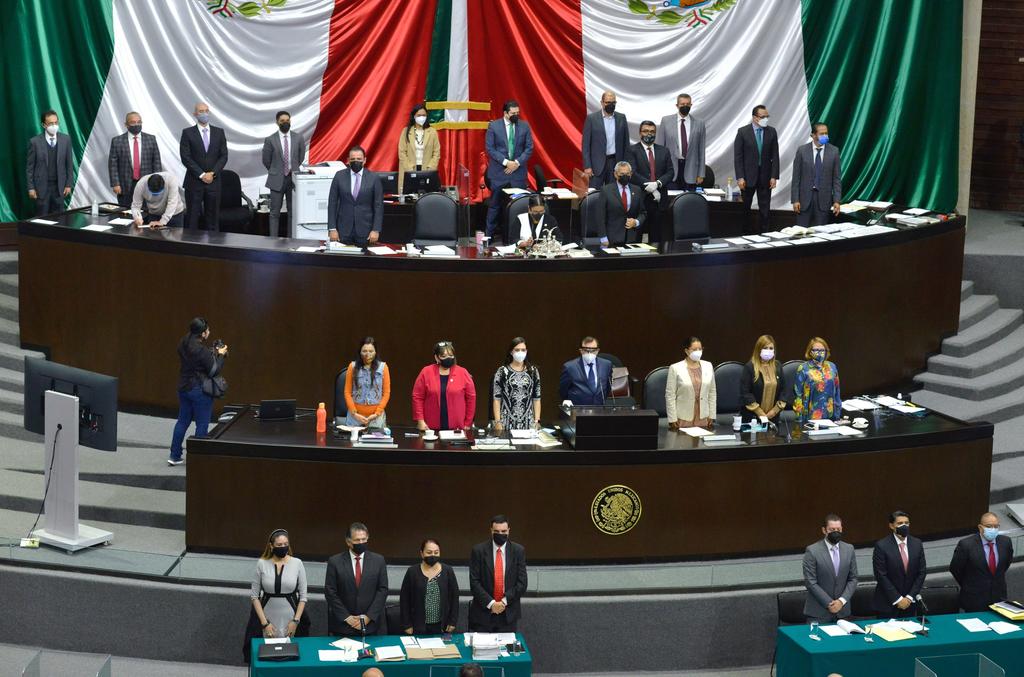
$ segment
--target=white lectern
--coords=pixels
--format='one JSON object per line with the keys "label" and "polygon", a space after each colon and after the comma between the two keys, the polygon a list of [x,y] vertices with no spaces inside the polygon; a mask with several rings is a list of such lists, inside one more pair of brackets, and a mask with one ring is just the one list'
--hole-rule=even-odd
{"label": "white lectern", "polygon": [[45,512],[45,526],[32,533],[39,541],[65,550],[70,553],[92,546],[112,542],[113,533],[79,523],[78,465],[79,417],[79,401],[77,397],[53,391],[46,391],[44,396],[45,408],[44,462]]}

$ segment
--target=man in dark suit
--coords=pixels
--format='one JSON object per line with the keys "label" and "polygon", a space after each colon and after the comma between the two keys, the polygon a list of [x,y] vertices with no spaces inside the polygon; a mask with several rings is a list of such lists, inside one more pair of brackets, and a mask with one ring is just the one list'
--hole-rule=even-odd
{"label": "man in dark suit", "polygon": [[491,194],[490,203],[486,219],[486,234],[492,236],[497,228],[503,200],[502,189],[510,187],[527,188],[527,163],[533,152],[533,144],[532,133],[527,122],[520,119],[520,108],[516,100],[505,101],[503,108],[503,117],[492,121],[488,126],[485,138],[485,148],[489,159],[486,177]]}
{"label": "man in dark suit", "polygon": [[305,140],[299,133],[291,130],[290,112],[281,111],[276,114],[276,121],[279,131],[265,138],[262,154],[262,163],[269,172],[265,184],[270,190],[269,236],[289,236],[288,231],[280,229],[280,216],[282,204],[286,198],[289,218],[294,214],[292,196],[294,187],[293,180],[293,172],[299,168],[306,154]]}
{"label": "man in dark suit", "polygon": [[803,574],[805,587],[808,592],[804,607],[804,614],[810,620],[816,620],[822,623],[831,623],[840,618],[847,618],[851,613],[851,601],[857,586],[858,578],[855,548],[842,540],[842,521],[837,514],[829,514],[825,518],[822,528],[823,538],[808,546],[803,557]]}
{"label": "man in dark suit", "polygon": [[[760,233],[770,230],[771,191],[776,187],[780,169],[779,151],[777,130],[769,125],[769,113],[764,105],[759,105],[753,108],[751,124],[743,126],[738,130],[734,144],[734,165],[738,186],[741,191],[747,224],[746,233]],[[759,226],[755,229],[750,226],[750,210],[755,194],[758,200],[759,212]]]}
{"label": "man in dark suit", "polygon": [[468,618],[469,630],[476,632],[515,632],[521,615],[520,601],[527,589],[527,565],[523,546],[509,540],[510,527],[508,519],[503,515],[495,515],[491,521],[491,539],[473,547],[470,557],[469,573],[472,598]]}
{"label": "man in dark suit", "polygon": [[156,136],[142,132],[142,119],[140,113],[132,111],[125,116],[126,132],[111,139],[108,157],[108,170],[110,185],[117,198],[118,204],[125,208],[131,208],[135,188],[142,177],[162,171],[162,164]]}
{"label": "man in dark suit", "polygon": [[31,199],[36,200],[36,209],[37,215],[56,213],[64,210],[64,199],[71,193],[74,176],[73,165],[73,156],[70,137],[66,134],[60,133],[57,112],[48,109],[40,118],[44,132],[31,138],[29,142],[26,159],[26,167],[28,194]]}
{"label": "man in dark suit", "polygon": [[349,551],[332,556],[329,560],[325,580],[325,595],[328,607],[328,634],[333,635],[361,636],[364,628],[367,635],[383,634],[385,622],[385,603],[389,589],[386,563],[382,555],[367,550],[368,528],[360,522],[354,522],[349,527],[345,541]]}
{"label": "man in dark suit", "polygon": [[589,114],[585,119],[582,136],[582,152],[584,172],[588,179],[590,187],[599,188],[613,181],[613,173],[615,164],[623,160],[628,160],[628,125],[624,114],[615,112],[617,102],[615,93],[606,90],[601,97],[601,110]]}
{"label": "man in dark suit", "polygon": [[383,214],[383,189],[379,176],[365,168],[366,152],[361,146],[354,146],[349,150],[347,168],[335,173],[329,193],[328,210],[328,233],[331,241],[339,241],[345,244],[361,246],[372,245],[378,241],[381,233]]}
{"label": "man in dark suit", "polygon": [[649,242],[659,242],[662,238],[661,215],[667,205],[667,189],[673,175],[672,161],[668,148],[655,143],[657,128],[653,121],[645,120],[639,125],[640,142],[631,146],[626,160],[631,163],[633,170],[631,182],[644,190],[644,202],[646,218],[644,228],[649,236]]}
{"label": "man in dark suit", "polygon": [[195,104],[194,111],[197,125],[183,129],[180,139],[180,158],[186,170],[183,186],[186,199],[186,227],[192,229],[198,228],[200,213],[202,212],[206,229],[216,231],[219,227],[219,209],[221,185],[220,176],[228,160],[228,151],[224,129],[210,125],[210,108],[205,102]]}
{"label": "man in dark suit", "polygon": [[580,356],[563,364],[560,376],[559,392],[561,401],[569,400],[575,405],[600,405],[604,403],[611,390],[612,363],[608,360],[597,356],[600,352],[598,339],[588,335],[581,342],[579,350]]}
{"label": "man in dark suit", "polygon": [[823,123],[817,122],[812,125],[811,142],[798,148],[794,159],[791,189],[791,202],[797,215],[797,225],[806,227],[831,223],[832,217],[839,214],[842,195],[842,185],[840,173],[840,154],[838,149],[829,142],[828,127]]}
{"label": "man in dark suit", "polygon": [[960,587],[960,606],[966,612],[985,611],[992,603],[1007,600],[1006,573],[1013,559],[1013,547],[1009,537],[999,534],[1000,520],[994,513],[987,512],[980,517],[978,532],[959,540],[948,568]]}
{"label": "man in dark suit", "polygon": [[900,618],[916,616],[918,612],[916,598],[924,584],[926,573],[926,560],[921,540],[909,535],[910,519],[906,512],[896,511],[889,516],[889,524],[892,534],[875,543],[873,554],[873,570],[876,583],[873,602],[878,618]]}
{"label": "man in dark suit", "polygon": [[615,166],[615,183],[604,186],[601,191],[605,217],[603,223],[598,225],[602,246],[618,247],[628,243],[640,242],[640,233],[646,219],[646,209],[644,203],[644,194],[641,189],[631,183],[633,171],[630,163],[623,161]]}

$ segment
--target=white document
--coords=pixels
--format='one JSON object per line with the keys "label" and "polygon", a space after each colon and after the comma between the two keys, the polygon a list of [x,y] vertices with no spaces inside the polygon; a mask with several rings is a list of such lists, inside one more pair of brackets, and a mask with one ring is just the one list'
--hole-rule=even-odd
{"label": "white document", "polygon": [[290,637],[284,637],[282,638],[268,638],[264,639],[264,644],[285,644],[290,643]]}
{"label": "white document", "polygon": [[862,405],[861,401],[857,400],[844,400],[842,404],[843,409],[851,411],[862,411]]}
{"label": "white document", "polygon": [[897,627],[911,633],[916,633],[921,631],[924,627],[923,625],[915,621],[909,621],[891,620],[888,624]]}
{"label": "white document", "polygon": [[40,218],[32,219],[31,218],[30,222],[44,225],[57,225],[58,221],[53,221]]}
{"label": "white document", "polygon": [[970,632],[979,632],[989,631],[993,630],[983,621],[977,618],[969,618],[967,619],[957,619],[957,622]]}
{"label": "white document", "polygon": [[887,407],[901,406],[904,403],[902,401],[890,396],[883,395],[874,399],[878,404]]}
{"label": "white document", "polygon": [[575,249],[571,250],[566,250],[570,258],[593,258],[593,253],[586,249]]}
{"label": "white document", "polygon": [[458,255],[456,251],[450,247],[445,245],[432,245],[424,248],[422,256],[427,257],[457,257]]}
{"label": "white document", "polygon": [[867,202],[866,206],[873,209],[886,209],[892,206],[893,202],[881,201],[876,201],[872,202]]}
{"label": "white document", "polygon": [[745,245],[751,242],[745,237],[735,237],[733,238],[725,238],[725,241],[733,244],[740,245]]}
{"label": "white document", "polygon": [[511,437],[514,439],[536,439],[537,435],[537,431],[530,429],[525,430],[511,430]]}
{"label": "white document", "polygon": [[726,190],[719,188],[704,188],[703,190],[706,195],[718,196],[722,196],[726,195]]}
{"label": "white document", "polygon": [[514,187],[507,187],[502,189],[504,193],[511,196],[515,196],[523,194],[528,194],[530,191],[526,189]]}
{"label": "white document", "polygon": [[398,253],[389,247],[385,246],[372,246],[368,247],[368,251],[376,255],[392,255]]}
{"label": "white document", "polygon": [[803,434],[810,438],[829,437],[840,435],[838,427],[833,427],[829,428],[821,428],[817,430],[809,430],[804,432]]}
{"label": "white document", "polygon": [[793,244],[800,245],[824,242],[825,240],[818,236],[812,236],[808,237],[799,238],[792,240]]}
{"label": "white document", "polygon": [[464,431],[445,430],[441,430],[439,434],[441,440],[465,440],[466,436]]}
{"label": "white document", "polygon": [[865,434],[865,431],[856,429],[851,426],[845,425],[843,426],[838,426],[832,429],[842,436],[861,436]]}
{"label": "white document", "polygon": [[358,659],[358,654],[354,651],[330,650],[320,649],[318,652],[318,657],[321,662],[350,662],[355,663]]}
{"label": "white document", "polygon": [[116,218],[109,221],[108,220],[108,224],[114,226],[130,225],[133,223],[132,219],[126,218]]}
{"label": "white document", "polygon": [[1018,631],[1020,631],[1020,626],[1004,621],[994,621],[988,624],[988,625],[992,630],[1001,635]]}
{"label": "white document", "polygon": [[704,195],[705,200],[709,202],[722,202],[722,195],[715,195],[709,194],[705,190]]}
{"label": "white document", "polygon": [[401,642],[404,647],[418,648],[420,646],[417,639],[411,636],[401,636]]}
{"label": "white document", "polygon": [[711,435],[701,438],[705,444],[729,443],[738,444],[742,444],[742,441],[737,439],[734,434],[714,434],[716,435]]}
{"label": "white document", "polygon": [[108,225],[98,224],[91,224],[82,228],[84,230],[102,232],[108,231],[112,229],[112,226]]}
{"label": "white document", "polygon": [[320,248],[313,246],[300,246],[295,249],[296,252],[307,253],[316,253]]}
{"label": "white document", "polygon": [[822,625],[818,627],[822,631],[827,635],[831,637],[845,636],[850,634],[838,625]]}
{"label": "white document", "polygon": [[501,246],[496,246],[495,249],[499,254],[504,255],[510,255],[515,254],[517,250],[517,246],[514,244],[509,245]]}
{"label": "white document", "polygon": [[405,654],[401,646],[395,645],[397,646],[379,646],[374,649],[375,656],[378,661],[401,659],[405,659]]}
{"label": "white document", "polygon": [[774,240],[779,240],[787,238],[791,236],[779,231],[772,231],[770,232],[763,233],[764,237]]}
{"label": "white document", "polygon": [[359,641],[349,638],[342,638],[330,643],[330,645],[345,651],[352,651],[357,652],[363,648],[363,644]]}
{"label": "white document", "polygon": [[909,208],[911,209],[906,209],[903,213],[908,215],[915,216],[920,216],[931,213],[931,210],[920,208]]}
{"label": "white document", "polygon": [[602,250],[607,254],[619,254],[619,249],[612,247],[602,247]]}
{"label": "white document", "polygon": [[866,631],[861,627],[849,621],[842,619],[838,620],[836,625],[843,630],[847,634],[866,634]]}
{"label": "white document", "polygon": [[419,647],[425,649],[443,649],[445,646],[443,639],[434,637],[435,638],[419,638],[418,643]]}
{"label": "white document", "polygon": [[686,434],[692,437],[705,437],[713,435],[713,432],[704,428],[698,427],[689,427],[680,429],[680,430]]}
{"label": "white document", "polygon": [[751,246],[757,249],[771,249],[772,245],[769,243],[758,242],[754,242]]}
{"label": "white document", "polygon": [[773,247],[782,247],[793,246],[792,242],[779,240],[769,243]]}
{"label": "white document", "polygon": [[917,414],[926,410],[925,408],[913,405],[914,404],[909,404],[905,405],[895,405],[890,408],[901,413],[910,414]]}

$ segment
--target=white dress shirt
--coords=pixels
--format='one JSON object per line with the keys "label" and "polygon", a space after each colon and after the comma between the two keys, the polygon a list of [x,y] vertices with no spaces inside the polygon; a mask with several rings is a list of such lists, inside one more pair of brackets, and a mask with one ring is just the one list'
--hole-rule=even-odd
{"label": "white dress shirt", "polygon": [[614,114],[608,115],[602,112],[604,128],[606,135],[606,150],[605,152],[607,156],[615,155],[616,151],[615,146],[615,121]]}

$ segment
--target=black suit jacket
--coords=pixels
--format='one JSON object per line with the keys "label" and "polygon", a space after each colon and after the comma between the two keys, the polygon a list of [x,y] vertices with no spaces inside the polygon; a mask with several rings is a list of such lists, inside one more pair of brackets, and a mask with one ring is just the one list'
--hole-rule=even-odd
{"label": "black suit jacket", "polygon": [[180,139],[180,158],[187,171],[183,184],[185,190],[201,188],[204,184],[199,176],[207,172],[214,172],[214,185],[219,182],[220,175],[226,165],[228,158],[228,151],[224,129],[210,125],[209,142],[209,150],[204,149],[203,142],[198,126],[194,125],[183,130]]}
{"label": "black suit jacket", "polygon": [[1012,541],[1006,536],[1000,534],[995,541],[998,562],[995,575],[991,573],[988,564],[988,547],[983,543],[979,532],[959,540],[949,566],[949,570],[960,587],[960,606],[967,612],[987,610],[990,604],[1004,600],[1008,597],[1005,575],[1012,561],[1013,555]]}
{"label": "black suit jacket", "polygon": [[[469,624],[471,629],[477,627],[487,627],[492,615],[488,605],[494,598],[494,569],[492,541],[489,540],[474,546],[471,552],[469,569],[472,598],[469,611]],[[508,604],[505,614],[508,624],[515,624],[521,616],[520,600],[527,589],[528,582],[525,550],[522,545],[510,541],[506,543],[504,564],[505,596]]]}
{"label": "black suit jacket", "polygon": [[[631,242],[639,241],[640,231],[646,218],[646,209],[644,203],[644,191],[633,184],[629,184],[625,187],[630,191],[631,196],[628,211],[623,209],[621,194],[622,187],[616,182],[608,184],[602,187],[601,192],[604,204],[605,219],[600,225],[599,236],[608,238],[610,246],[618,246],[626,243],[628,233],[632,232]],[[625,224],[627,218],[636,218],[639,222],[638,226],[631,231],[627,231]]]}
{"label": "black suit jacket", "polygon": [[734,167],[737,179],[744,179],[749,187],[767,187],[770,179],[778,179],[780,170],[779,150],[777,130],[771,126],[764,128],[760,166],[758,160],[758,151],[753,125],[748,124],[738,130],[734,144]]}
{"label": "black suit jacket", "polygon": [[[409,628],[413,628],[415,634],[426,634],[426,620],[425,597],[427,581],[422,572],[421,565],[417,563],[408,568],[403,581],[400,594],[401,629],[388,627],[388,634],[397,634]],[[443,628],[456,625],[459,611],[458,603],[460,591],[455,572],[451,566],[442,563],[441,573],[437,576],[440,595],[440,623]]]}
{"label": "black suit jacket", "polygon": [[368,551],[363,555],[360,587],[356,587],[350,552],[347,550],[331,557],[328,562],[325,580],[325,595],[328,607],[328,634],[333,635],[359,635],[360,631],[350,627],[344,620],[351,615],[366,615],[370,620],[365,632],[368,636],[383,632],[385,604],[389,588],[386,563],[382,555]]}
{"label": "black suit jacket", "polygon": [[380,176],[364,168],[358,194],[353,200],[352,191],[352,172],[347,168],[336,173],[330,188],[328,206],[328,229],[337,231],[341,241],[345,243],[363,244],[367,239],[371,231],[381,232],[383,213],[383,191]]}
{"label": "black suit jacket", "polygon": [[914,536],[908,536],[907,542],[908,567],[905,572],[896,539],[891,534],[876,542],[873,553],[873,569],[876,585],[874,596],[874,608],[880,616],[896,616],[896,610],[894,604],[900,597],[907,596],[913,599],[919,594],[924,584],[926,573],[926,564],[922,541]]}
{"label": "black suit jacket", "polygon": [[[655,143],[652,147],[655,163],[655,180],[662,183],[661,193],[662,203],[668,200],[668,185],[672,180],[674,171],[670,154],[668,148]],[[630,146],[627,161],[631,164],[633,171],[631,182],[635,185],[642,187],[644,183],[651,181],[649,159],[642,143],[637,143]]]}
{"label": "black suit jacket", "polygon": [[[740,401],[739,406],[743,421],[748,421],[758,418],[752,410],[748,409],[748,405],[760,404],[764,394],[764,379],[762,375],[755,383],[753,363],[749,361],[744,365],[741,375],[740,388]],[[775,363],[776,379],[777,383],[775,397],[776,402],[784,402],[787,407],[792,403],[793,395],[793,384],[787,382],[781,361],[776,359]]]}

